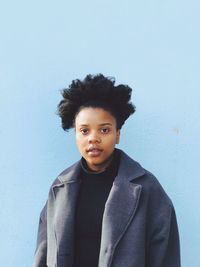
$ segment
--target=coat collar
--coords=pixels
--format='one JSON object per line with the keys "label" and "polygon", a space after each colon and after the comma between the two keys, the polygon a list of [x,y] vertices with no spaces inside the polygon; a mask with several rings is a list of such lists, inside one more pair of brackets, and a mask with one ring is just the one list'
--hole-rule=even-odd
{"label": "coat collar", "polygon": [[[117,149],[121,154],[120,163],[117,177],[115,178],[114,183],[120,183],[124,181],[124,179],[131,181],[145,174],[145,171],[138,162],[135,161],[126,154],[126,153],[119,149]],[[81,163],[82,162],[78,161],[70,167],[62,172],[58,177],[58,180],[55,186],[62,186],[63,183],[66,183],[77,182],[79,178],[79,175],[81,167]]]}
{"label": "coat collar", "polygon": [[134,179],[144,175],[145,173],[145,171],[138,162],[135,161],[131,158],[124,152],[121,150],[120,149],[121,155],[120,163],[119,167],[118,174],[115,180],[117,181],[115,182],[121,182],[125,179],[129,181],[133,181]]}

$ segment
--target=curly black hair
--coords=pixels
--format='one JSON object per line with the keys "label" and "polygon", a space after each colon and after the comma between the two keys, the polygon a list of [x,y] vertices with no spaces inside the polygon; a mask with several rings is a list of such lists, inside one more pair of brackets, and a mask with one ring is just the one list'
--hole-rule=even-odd
{"label": "curly black hair", "polygon": [[63,98],[58,105],[57,113],[61,118],[62,124],[62,128],[67,131],[69,129],[74,127],[74,122],[77,114],[82,108],[87,107],[102,108],[108,111],[115,117],[117,124],[117,129],[121,129],[122,126],[128,117],[135,112],[135,107],[130,101],[132,89],[129,86],[121,84],[115,87],[115,78],[106,77],[101,74],[93,75],[89,74],[82,81],[78,79],[72,81],[68,88],[63,89],[61,93]]}

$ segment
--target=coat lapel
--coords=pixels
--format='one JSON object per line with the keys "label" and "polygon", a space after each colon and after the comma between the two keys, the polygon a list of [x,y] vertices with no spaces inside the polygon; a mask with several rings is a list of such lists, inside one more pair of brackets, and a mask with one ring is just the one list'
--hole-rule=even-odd
{"label": "coat lapel", "polygon": [[142,187],[140,185],[132,183],[131,180],[144,174],[145,171],[142,169],[138,163],[132,161],[126,154],[122,152],[120,165],[118,175],[115,179],[113,185],[106,203],[103,217],[102,228],[101,246],[99,260],[99,267],[105,267],[111,266],[112,258],[115,249],[118,243],[123,236],[126,230],[134,216],[137,209],[141,191]]}
{"label": "coat lapel", "polygon": [[[50,244],[55,246],[49,249],[49,262],[57,262],[57,266],[64,266],[64,263],[68,262],[68,266],[72,266],[73,262],[74,233],[75,215],[75,210],[76,202],[81,182],[78,178],[80,169],[80,164],[78,163],[69,170],[58,177],[60,182],[56,183],[52,188],[52,195],[51,193],[52,200],[49,206],[49,216],[51,216],[50,220],[52,224],[48,226],[54,230],[52,234],[51,239],[53,238],[55,242],[51,242]],[[54,255],[55,250],[58,255]]]}

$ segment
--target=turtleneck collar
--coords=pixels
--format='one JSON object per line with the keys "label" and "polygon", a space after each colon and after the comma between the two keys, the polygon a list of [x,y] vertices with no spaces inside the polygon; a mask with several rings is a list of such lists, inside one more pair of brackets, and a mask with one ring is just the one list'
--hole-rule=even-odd
{"label": "turtleneck collar", "polygon": [[115,149],[113,153],[112,159],[110,163],[105,170],[101,171],[102,172],[98,172],[92,171],[92,170],[88,168],[86,161],[84,158],[81,158],[81,165],[83,173],[85,173],[85,174],[97,177],[97,176],[99,177],[111,175],[111,176],[115,175],[115,176],[117,175],[120,159],[120,150],[116,149]]}

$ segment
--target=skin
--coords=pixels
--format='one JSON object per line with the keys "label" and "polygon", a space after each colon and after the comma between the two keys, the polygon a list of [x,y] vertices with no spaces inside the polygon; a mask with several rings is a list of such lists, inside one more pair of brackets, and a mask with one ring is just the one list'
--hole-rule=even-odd
{"label": "skin", "polygon": [[108,111],[102,108],[85,107],[79,111],[75,119],[75,125],[76,143],[81,156],[85,159],[88,166],[92,171],[98,172],[102,172],[109,164],[112,158],[113,152],[116,144],[118,144],[120,139],[120,131],[117,127],[116,120],[114,116]]}

